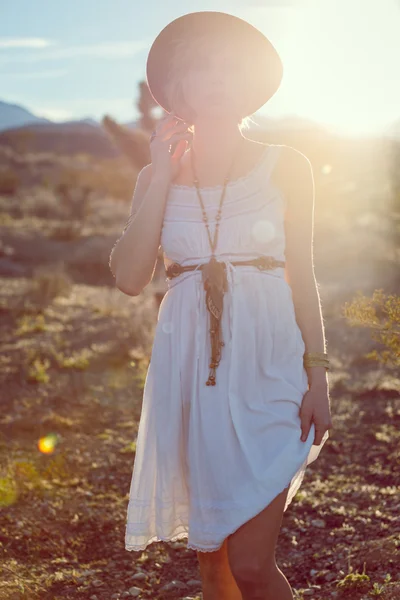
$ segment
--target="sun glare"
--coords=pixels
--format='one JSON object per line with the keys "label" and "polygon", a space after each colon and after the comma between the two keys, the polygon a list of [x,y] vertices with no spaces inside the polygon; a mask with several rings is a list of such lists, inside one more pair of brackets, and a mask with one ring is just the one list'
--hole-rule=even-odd
{"label": "sun glare", "polygon": [[[393,0],[378,2],[374,0],[336,0],[332,2],[320,0],[304,0],[285,13],[286,27],[278,48],[284,63],[284,75],[281,88],[265,107],[264,112],[270,116],[294,113],[330,126],[346,134],[379,132],[384,130],[400,117],[400,80],[398,76],[400,57],[400,6]],[[267,25],[263,29],[268,36],[271,25]]]}

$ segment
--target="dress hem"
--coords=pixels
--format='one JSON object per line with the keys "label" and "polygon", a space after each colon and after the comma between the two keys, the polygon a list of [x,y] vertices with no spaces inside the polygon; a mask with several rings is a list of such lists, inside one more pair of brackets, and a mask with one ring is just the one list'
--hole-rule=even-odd
{"label": "dress hem", "polygon": [[[204,552],[214,552],[221,549],[226,539],[240,528],[244,524],[259,514],[263,510],[281,493],[290,485],[290,481],[285,487],[281,489],[271,501],[266,504],[263,508],[259,509],[245,521],[226,534],[223,540],[215,547],[207,548],[198,546],[193,544],[187,543],[187,548],[197,551]],[[155,542],[163,541],[164,542],[172,542],[184,539],[188,539],[189,535],[189,529],[185,530],[185,531],[167,538],[158,536],[154,539],[150,539],[146,544],[136,546],[128,544],[124,547],[128,551],[143,551],[150,545]]]}
{"label": "dress hem", "polygon": [[[214,547],[202,547],[188,542],[186,548],[201,552],[214,552],[220,550],[227,538],[238,530],[242,526],[261,512],[281,493],[287,488],[289,488],[288,496],[287,496],[283,512],[288,508],[302,483],[308,463],[308,455],[299,467],[298,466],[289,481],[282,487],[268,503],[264,504],[255,511],[250,514],[242,523],[236,526],[230,531],[225,534],[223,540]],[[143,551],[150,545],[155,542],[175,542],[189,537],[189,528],[182,523],[176,527],[184,528],[185,530],[171,536],[165,537],[156,535],[151,538],[144,544],[139,545],[125,544],[125,550],[130,551]],[[290,487],[297,474],[296,482],[290,491]],[[321,443],[320,449],[323,447]]]}

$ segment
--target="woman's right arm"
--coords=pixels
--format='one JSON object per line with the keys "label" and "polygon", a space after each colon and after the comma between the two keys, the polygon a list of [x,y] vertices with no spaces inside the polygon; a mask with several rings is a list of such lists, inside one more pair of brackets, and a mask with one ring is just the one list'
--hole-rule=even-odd
{"label": "woman's right arm", "polygon": [[160,238],[169,183],[167,179],[154,177],[152,173],[152,167],[150,163],[142,169],[138,175],[132,202],[130,214],[128,221],[129,225],[115,245],[111,252],[109,266],[116,280],[116,285],[123,293],[133,296],[139,295],[145,286],[151,281],[157,260],[160,243]]}
{"label": "woman's right arm", "polygon": [[[130,214],[122,235],[117,241],[112,250],[109,261],[109,267],[116,280],[116,286],[124,293],[131,296],[139,295],[152,279],[158,255],[166,201],[171,178],[179,171],[180,160],[185,150],[187,141],[191,139],[191,135],[187,130],[187,125],[181,123],[177,124],[173,115],[168,115],[156,129],[157,135],[151,144],[152,162],[143,168],[138,175],[133,196]],[[170,153],[170,145],[175,142],[179,142],[174,153]]]}

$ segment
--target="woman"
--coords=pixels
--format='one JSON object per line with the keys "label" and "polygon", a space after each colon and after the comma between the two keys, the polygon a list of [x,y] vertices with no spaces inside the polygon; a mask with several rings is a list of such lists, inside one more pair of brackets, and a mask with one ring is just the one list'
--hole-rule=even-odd
{"label": "woman", "polygon": [[290,585],[275,561],[275,548],[283,514],[300,486],[307,465],[316,459],[331,427],[324,332],[312,258],[312,237],[314,190],[311,166],[305,155],[288,146],[256,143],[242,136],[243,119],[259,108],[278,90],[283,70],[278,54],[265,36],[247,22],[225,13],[205,11],[182,16],[166,26],[153,43],[147,62],[147,79],[152,96],[169,113],[154,131],[150,145],[152,162],[139,173],[127,226],[113,250],[109,263],[119,289],[130,295],[138,295],[151,280],[159,247],[163,247],[169,288],[161,303],[150,363],[146,379],[128,509],[125,546],[127,550],[142,550],[155,541],[188,538],[188,547],[197,550],[204,600],[289,600],[293,597]]}

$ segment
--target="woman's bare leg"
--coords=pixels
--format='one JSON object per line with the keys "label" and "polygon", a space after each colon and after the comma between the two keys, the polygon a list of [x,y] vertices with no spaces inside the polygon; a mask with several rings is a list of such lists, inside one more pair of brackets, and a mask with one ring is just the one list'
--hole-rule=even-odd
{"label": "woman's bare leg", "polygon": [[293,600],[293,595],[291,587],[285,576],[276,564],[275,555],[276,544],[282,522],[284,506],[288,491],[288,486],[269,505],[253,518],[246,522],[235,532],[227,538],[227,552],[231,571],[241,592],[243,600]]}
{"label": "woman's bare leg", "polygon": [[242,595],[234,578],[230,569],[227,553],[227,539],[225,539],[221,548],[213,552],[203,552],[197,551],[197,555],[199,563],[202,583],[203,600],[242,600]]}

